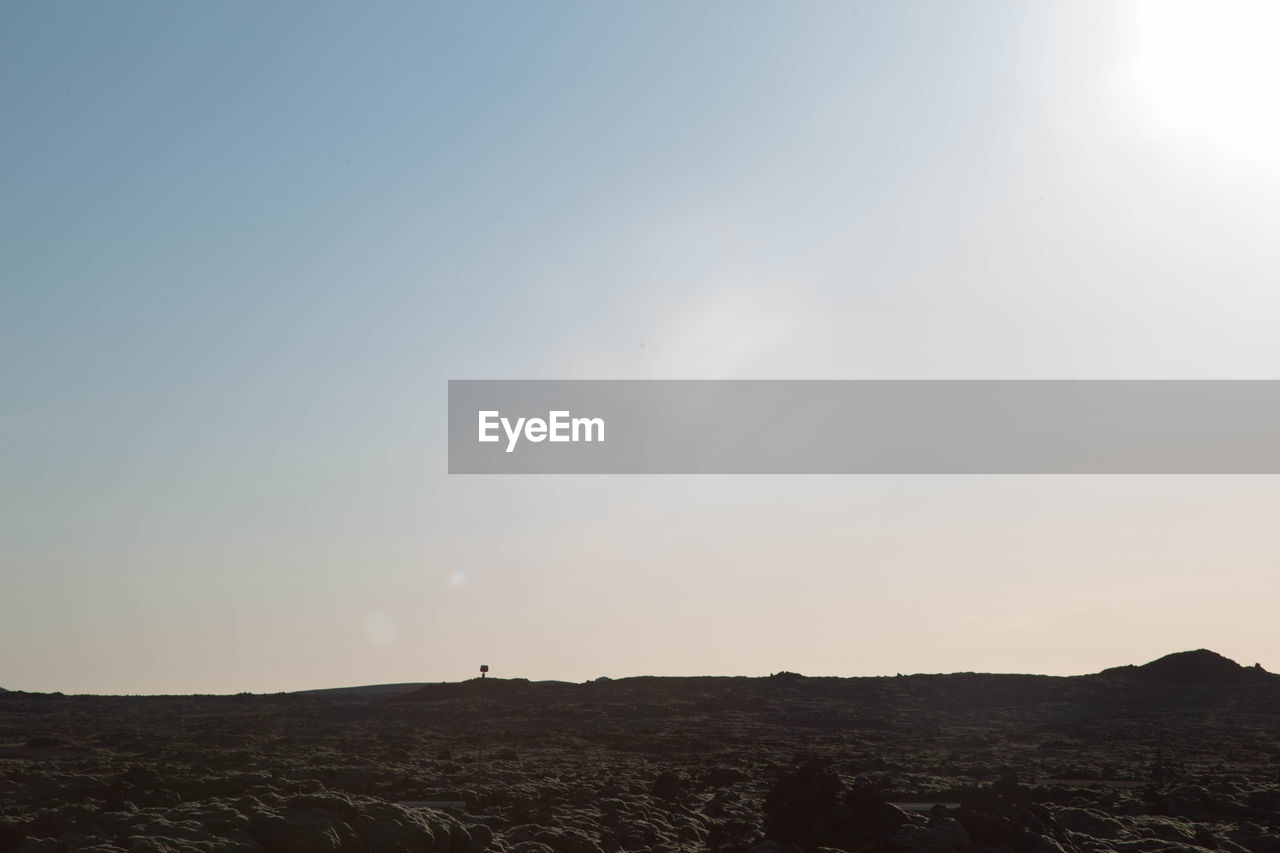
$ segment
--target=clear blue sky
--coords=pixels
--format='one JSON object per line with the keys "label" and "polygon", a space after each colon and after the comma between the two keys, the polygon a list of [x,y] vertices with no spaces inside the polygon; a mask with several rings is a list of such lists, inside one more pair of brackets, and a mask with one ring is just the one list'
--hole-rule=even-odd
{"label": "clear blue sky", "polygon": [[484,661],[499,675],[581,679],[599,675],[800,672],[843,675],[971,669],[1081,672],[1201,646],[1280,670],[1280,651],[1264,605],[1280,596],[1272,515],[1280,490],[1273,478],[451,478],[444,473],[444,397],[447,378],[1277,377],[1274,319],[1280,309],[1280,129],[1266,108],[1279,67],[1259,34],[1275,31],[1267,3],[936,3],[3,4],[0,16],[0,687],[71,692],[228,692],[467,677]]}

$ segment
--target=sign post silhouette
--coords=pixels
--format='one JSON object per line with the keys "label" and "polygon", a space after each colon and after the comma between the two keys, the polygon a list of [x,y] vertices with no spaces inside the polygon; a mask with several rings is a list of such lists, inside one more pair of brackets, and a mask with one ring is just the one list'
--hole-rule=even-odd
{"label": "sign post silhouette", "polygon": [[486,713],[484,681],[489,670],[489,665],[481,665],[480,670],[480,683],[479,687],[480,699],[480,715],[479,736],[477,739],[477,753],[478,771],[483,773],[483,746],[484,726]]}

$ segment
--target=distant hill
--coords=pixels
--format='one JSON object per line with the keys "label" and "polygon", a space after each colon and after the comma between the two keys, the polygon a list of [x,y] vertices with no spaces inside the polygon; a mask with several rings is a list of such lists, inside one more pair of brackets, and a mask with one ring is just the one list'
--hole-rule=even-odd
{"label": "distant hill", "polygon": [[[459,682],[410,682],[301,690],[288,695],[379,701],[429,702],[456,699],[526,695],[532,697],[564,696],[564,691],[582,687],[593,692],[693,691],[709,687],[751,689],[753,685],[774,690],[806,685],[810,688],[826,690],[839,683],[860,681],[875,682],[883,678],[805,677],[792,672],[780,672],[766,678],[716,677],[639,676],[617,679],[602,678],[582,684],[559,681],[531,681],[527,679],[475,678]],[[1017,685],[1019,690],[1032,692],[1048,684],[1112,678],[1138,683],[1179,685],[1264,683],[1280,685],[1280,675],[1270,673],[1257,664],[1249,668],[1210,650],[1199,649],[1170,654],[1145,664],[1111,667],[1093,675],[1066,677],[978,673],[918,674],[904,678],[968,685]],[[0,686],[0,693],[12,693]]]}
{"label": "distant hill", "polygon": [[295,691],[292,695],[307,696],[377,699],[389,697],[412,692],[424,686],[426,682],[385,684]]}
{"label": "distant hill", "polygon": [[434,701],[463,698],[507,696],[550,689],[581,686],[570,682],[546,681],[532,682],[527,679],[474,678],[463,682],[448,682],[424,684],[415,691],[387,697],[386,701]]}
{"label": "distant hill", "polygon": [[1138,681],[1172,684],[1225,684],[1255,681],[1274,677],[1259,665],[1245,667],[1228,658],[1206,649],[1169,654],[1141,666],[1130,665],[1103,670],[1102,675],[1116,676]]}
{"label": "distant hill", "polygon": [[[552,681],[533,682],[526,679],[474,678],[466,681],[423,684],[412,690],[402,690],[386,697],[386,701],[435,701],[480,697],[503,697],[516,695],[543,696],[552,688],[635,691],[640,690],[695,690],[713,686],[751,689],[753,685],[773,689],[807,685],[815,687],[849,681],[875,681],[879,679],[827,677],[808,678],[791,672],[781,672],[767,678],[688,677],[639,676],[614,680],[605,678],[583,684]],[[1135,682],[1191,685],[1269,682],[1280,678],[1257,666],[1245,667],[1215,652],[1201,649],[1170,654],[1145,664],[1108,668],[1095,675],[1067,677],[978,673],[974,672],[906,676],[910,679],[923,679],[940,684],[994,685],[1016,686],[1021,690],[1034,692],[1053,683],[1074,682],[1080,679],[1093,680],[1102,677],[1118,677]]]}
{"label": "distant hill", "polygon": [[[1144,664],[1112,667],[1093,674],[1072,676],[962,672],[869,677],[805,676],[785,670],[766,677],[724,676],[635,676],[615,679],[603,677],[588,682],[534,681],[523,678],[474,678],[459,682],[407,682],[300,690],[281,695],[340,699],[371,702],[431,702],[457,699],[522,697],[537,702],[570,700],[580,692],[584,697],[624,697],[626,701],[657,701],[664,696],[747,691],[771,695],[779,691],[800,690],[822,694],[837,692],[856,684],[911,683],[946,689],[961,697],[973,691],[1000,691],[1007,696],[1018,695],[1022,700],[1037,701],[1042,693],[1075,686],[1087,690],[1124,681],[1134,685],[1184,685],[1190,688],[1200,685],[1258,685],[1280,692],[1280,676],[1263,669],[1259,663],[1246,667],[1218,653],[1203,648],[1169,654]],[[26,693],[0,687],[0,694],[16,697],[63,694]]]}

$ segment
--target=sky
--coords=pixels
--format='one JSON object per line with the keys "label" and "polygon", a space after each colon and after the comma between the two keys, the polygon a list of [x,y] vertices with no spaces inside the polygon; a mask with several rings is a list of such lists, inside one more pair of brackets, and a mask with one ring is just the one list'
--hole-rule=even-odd
{"label": "sky", "polygon": [[1270,2],[908,0],[870,3],[3,3],[0,10],[0,688],[73,693],[223,693],[470,678],[486,663],[494,676],[576,680],[634,675],[855,675],[963,671],[1082,673],[1202,647],[1280,671],[1272,605],[1280,598],[1279,481],[1270,476],[452,477],[445,472],[447,379],[1279,378],[1280,119],[1269,105],[1280,62],[1268,42],[1280,13]]}

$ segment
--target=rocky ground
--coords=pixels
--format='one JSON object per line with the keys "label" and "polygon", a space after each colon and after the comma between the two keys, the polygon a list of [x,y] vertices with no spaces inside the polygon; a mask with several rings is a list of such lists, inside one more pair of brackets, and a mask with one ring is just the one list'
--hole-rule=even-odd
{"label": "rocky ground", "polygon": [[495,680],[426,686],[413,692],[333,691],[314,694],[163,697],[117,697],[0,693],[0,851],[499,851],[583,853],[652,850],[786,851],[1131,851],[1214,850],[1280,853],[1280,677],[1196,651],[1137,666],[1072,678],[969,674],[883,678],[639,678],[571,684]]}

